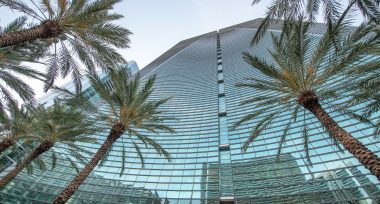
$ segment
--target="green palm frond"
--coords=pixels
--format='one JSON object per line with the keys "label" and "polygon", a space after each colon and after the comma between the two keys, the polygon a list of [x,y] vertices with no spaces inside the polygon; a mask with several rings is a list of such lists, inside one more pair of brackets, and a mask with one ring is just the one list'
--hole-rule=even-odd
{"label": "green palm frond", "polygon": [[[290,21],[293,20],[299,16],[299,15],[302,11],[303,6],[303,2],[299,0],[298,0],[291,3],[288,1],[272,1],[270,5],[267,9],[266,16],[262,21],[256,33],[251,42],[251,46],[254,44],[258,43],[268,29],[271,23],[278,23],[282,20]],[[287,30],[287,28],[286,24],[282,24],[282,28],[283,30]],[[254,0],[252,4],[252,5],[260,3],[260,1],[256,1]]]}
{"label": "green palm frond", "polygon": [[249,137],[246,141],[242,147],[242,151],[244,152],[247,151],[247,150],[249,146],[252,142],[255,139],[264,131],[268,128],[273,121],[275,117],[276,116],[280,114],[281,113],[279,113],[274,112],[270,114],[261,119],[255,126]]}
{"label": "green palm frond", "polygon": [[[139,157],[142,167],[145,167],[145,160],[140,148],[136,143],[136,142],[132,140],[133,147],[135,148],[136,152]],[[121,172],[124,171],[124,166],[121,167],[123,167],[121,171]],[[123,160],[122,162],[124,163],[125,161]],[[124,157],[123,159],[125,159]]]}
{"label": "green palm frond", "polygon": [[53,89],[53,91],[59,95],[56,99],[57,100],[71,108],[78,109],[79,109],[89,115],[96,117],[99,113],[99,109],[85,97],[84,92],[81,92],[71,91],[65,88],[57,87],[59,86],[55,86],[51,89]]}
{"label": "green palm frond", "polygon": [[37,166],[39,170],[44,171],[46,171],[46,163],[43,159],[39,158],[36,158],[32,163],[28,164],[26,168],[27,170],[27,174],[29,175],[33,175],[34,171],[34,166]]}
{"label": "green palm frond", "polygon": [[371,19],[377,22],[377,24],[380,16],[379,8],[379,4],[380,2],[377,0],[356,0],[355,3],[357,7],[358,7],[362,14],[364,16],[369,19]]}
{"label": "green palm frond", "polygon": [[28,175],[32,175],[34,171],[33,166],[34,165],[30,164],[26,166],[27,172]]}
{"label": "green palm frond", "polygon": [[18,0],[0,0],[0,5],[3,6],[9,7],[10,9],[18,11],[37,19],[41,20],[45,20],[42,18],[41,18],[39,13],[38,13],[33,9],[22,1]]}
{"label": "green palm frond", "polygon": [[268,29],[271,23],[276,22],[273,20],[271,20],[270,14],[266,14],[268,15],[262,21],[256,32],[254,37],[252,38],[251,42],[251,46],[252,46],[260,41],[262,37],[263,37],[265,33]]}
{"label": "green palm frond", "polygon": [[65,158],[68,160],[71,166],[71,168],[75,169],[78,174],[79,172],[80,171],[76,160],[73,160],[73,159],[69,157]]}
{"label": "green palm frond", "polygon": [[331,112],[338,114],[336,115],[346,116],[346,117],[354,119],[359,122],[362,123],[367,124],[365,125],[372,127],[376,125],[373,122],[367,115],[355,113],[357,112],[349,109],[345,106],[344,107],[332,104],[332,105],[328,106],[334,111]]}
{"label": "green palm frond", "polygon": [[[121,170],[119,176],[122,176],[123,172],[124,174],[125,166],[126,153],[125,149],[124,144],[123,142],[122,149],[122,165]],[[144,161],[142,160],[141,162],[144,167]],[[136,147],[135,145],[135,149],[137,149]],[[140,158],[142,158],[141,156]]]}
{"label": "green palm frond", "polygon": [[[271,37],[273,47],[267,52],[270,57],[263,58],[258,55],[253,55],[248,52],[243,52],[243,60],[258,72],[252,77],[246,77],[244,81],[237,83],[236,87],[254,91],[255,95],[241,100],[241,105],[248,107],[251,111],[237,120],[231,127],[231,131],[236,130],[239,126],[254,123],[248,139],[242,145],[242,150],[246,151],[252,142],[261,135],[265,135],[265,131],[271,124],[284,122],[278,118],[290,118],[283,125],[277,126],[282,133],[279,139],[279,146],[277,152],[277,161],[286,142],[291,128],[295,125],[299,125],[307,160],[311,164],[309,149],[309,128],[306,122],[306,114],[312,114],[300,103],[299,98],[303,93],[311,91],[317,95],[318,101],[330,113],[352,119],[371,127],[377,126],[371,117],[380,109],[378,89],[380,82],[378,64],[380,64],[379,49],[380,37],[377,33],[377,25],[370,22],[362,23],[357,29],[351,26],[352,20],[350,15],[355,2],[350,2],[347,8],[327,24],[326,29],[321,35],[314,35],[311,31],[313,25],[305,21],[303,15],[293,16],[284,22],[286,29],[280,34],[272,32]],[[333,6],[334,2],[320,1],[315,0],[310,2],[307,9],[314,10],[319,6],[313,7],[312,3],[320,2],[331,7],[328,15],[335,15]],[[369,108],[362,112],[353,110],[359,106],[363,106],[363,102]],[[286,2],[277,2],[279,7],[287,7]],[[379,128],[375,129],[375,134],[380,132]],[[279,11],[281,15],[289,11]],[[337,142],[334,138],[331,143],[336,144]]]}
{"label": "green palm frond", "polygon": [[271,77],[279,79],[281,79],[281,75],[278,70],[273,65],[267,64],[268,63],[258,58],[253,56],[247,52],[244,52],[243,54],[243,58],[246,62],[250,64],[257,69],[263,74],[267,76],[267,77]]}
{"label": "green palm frond", "polygon": [[[40,0],[27,3],[17,0],[0,0],[0,5],[5,6],[13,10],[23,13],[27,16],[37,20],[41,26],[46,20],[58,23],[60,32],[56,36],[46,39],[37,39],[46,43],[42,46],[48,49],[43,51],[46,56],[52,55],[46,60],[47,68],[45,91],[51,88],[58,77],[65,77],[70,76],[73,80],[76,86],[77,91],[81,91],[81,82],[85,73],[96,74],[96,68],[101,68],[105,70],[111,70],[119,64],[125,64],[126,62],[122,55],[119,54],[116,48],[128,48],[130,41],[129,37],[132,33],[127,29],[114,23],[124,17],[119,14],[111,12],[114,6],[122,0],[98,0],[90,1],[78,0],[74,1],[64,0],[53,1],[49,0]],[[19,18],[18,22],[25,22],[24,18]],[[18,24],[12,24],[14,28]],[[81,67],[85,66],[85,70]]]}
{"label": "green palm frond", "polygon": [[[318,15],[322,14],[326,23],[329,24],[335,24],[339,21],[339,17],[343,15],[345,11],[343,7],[344,3],[340,1],[332,0],[307,0],[309,1],[302,0],[290,1],[276,0],[272,0],[269,7],[267,9],[265,18],[263,19],[254,36],[251,42],[251,45],[258,43],[270,26],[271,23],[281,23],[283,32],[287,30],[287,22],[293,21],[299,17],[300,15],[305,14],[307,18],[305,20],[311,22],[315,22]],[[371,21],[378,23],[380,18],[379,1],[375,0],[347,0],[348,5],[345,9],[353,10],[350,8],[354,6],[360,10],[363,16]],[[253,5],[259,4],[261,1],[254,0],[252,4]]]}
{"label": "green palm frond", "polygon": [[232,127],[232,130],[234,130],[238,127],[244,123],[252,120],[263,113],[265,111],[261,110],[258,110],[260,111],[254,111],[256,112],[252,113],[246,115],[241,119],[235,123],[234,124]]}
{"label": "green palm frond", "polygon": [[38,166],[40,170],[45,171],[46,170],[46,166],[44,161],[42,159],[38,158],[37,158],[32,162]]}
{"label": "green palm frond", "polygon": [[276,160],[278,162],[280,161],[280,157],[283,145],[286,143],[286,139],[288,135],[288,133],[290,129],[292,120],[289,120],[289,121],[284,129],[280,139],[279,146],[277,151]]}
{"label": "green palm frond", "polygon": [[170,153],[165,150],[161,145],[154,140],[146,136],[140,134],[136,134],[136,132],[132,134],[135,135],[146,147],[149,146],[153,147],[159,155],[164,156],[169,162],[172,159]]}
{"label": "green palm frond", "polygon": [[[0,93],[1,97],[0,102],[0,111],[4,113],[9,108],[14,105],[18,103],[16,99],[18,97],[24,102],[28,103],[30,102],[34,102],[34,90],[20,77],[25,77],[38,79],[43,81],[45,75],[26,66],[21,63],[26,62],[35,62],[34,59],[40,55],[42,51],[40,48],[40,42],[34,43],[25,43],[20,45],[2,48],[0,48]],[[17,31],[24,28],[26,21],[26,17],[21,17],[9,23],[5,28],[0,28],[0,34],[2,34]]]}
{"label": "green palm frond", "polygon": [[378,140],[380,133],[380,119],[378,119],[376,125],[375,123],[374,133],[373,133],[376,139],[377,138]]}
{"label": "green palm frond", "polygon": [[[51,169],[55,168],[59,159],[65,159],[69,161],[75,169],[79,167],[75,164],[77,163],[87,164],[87,158],[94,153],[83,147],[79,144],[94,143],[98,143],[94,136],[99,130],[95,125],[96,121],[87,117],[86,113],[78,109],[71,108],[61,102],[55,101],[51,107],[46,107],[43,105],[33,106],[35,107],[26,106],[21,109],[14,108],[9,117],[2,120],[2,126],[3,132],[8,132],[13,139],[19,141],[29,149],[33,149],[37,144],[49,141],[54,143],[54,146],[50,149],[51,153],[47,154],[51,156]],[[33,169],[33,165],[39,166],[41,170],[47,169],[45,167],[46,158],[37,158],[28,168],[31,172]]]}
{"label": "green palm frond", "polygon": [[17,31],[21,29],[25,26],[27,18],[25,16],[21,16],[23,17],[20,17],[8,24],[5,28],[1,28],[0,30],[1,30],[0,34],[5,33]]}
{"label": "green palm frond", "polygon": [[55,169],[57,162],[57,156],[55,152],[53,150],[52,153],[51,157],[52,161],[51,168],[52,170]]}
{"label": "green palm frond", "polygon": [[[176,118],[164,116],[164,111],[161,110],[161,106],[165,105],[172,98],[167,98],[156,100],[150,99],[153,93],[156,77],[154,76],[143,78],[139,75],[131,76],[125,68],[119,67],[108,72],[109,79],[112,84],[112,89],[103,81],[99,77],[91,75],[89,77],[91,85],[100,98],[101,103],[103,103],[102,107],[98,107],[99,118],[106,119],[107,127],[119,123],[124,125],[129,136],[130,142],[144,166],[144,160],[143,151],[139,145],[141,143],[148,147],[153,147],[158,154],[163,156],[170,161],[170,155],[161,145],[151,138],[141,133],[141,131],[148,131],[155,134],[159,134],[163,132],[174,133],[174,129],[168,126],[167,122]],[[124,173],[126,154],[124,145],[122,148],[122,167],[120,175]],[[103,158],[99,165],[103,165],[113,150],[113,147]],[[127,134],[120,136],[123,138]]]}

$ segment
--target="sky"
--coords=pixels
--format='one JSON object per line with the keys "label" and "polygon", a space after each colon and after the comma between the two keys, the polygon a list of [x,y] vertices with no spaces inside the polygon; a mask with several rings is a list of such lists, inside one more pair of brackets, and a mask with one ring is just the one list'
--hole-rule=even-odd
{"label": "sky", "polygon": [[[123,26],[134,33],[130,36],[131,42],[129,49],[119,51],[127,60],[135,60],[141,69],[180,41],[219,29],[254,19],[264,17],[266,9],[270,2],[269,0],[263,1],[258,5],[251,6],[252,0],[155,0],[125,0],[115,6],[114,11],[125,16],[116,23]],[[4,25],[22,14],[14,13],[7,8],[0,7],[0,25]],[[27,80],[34,87],[37,99],[44,94],[43,89],[43,84],[35,80]],[[70,79],[56,80],[56,85],[61,85]]]}
{"label": "sky", "polygon": [[134,33],[131,37],[131,48],[121,52],[129,60],[135,60],[141,68],[162,54],[167,50],[179,42],[186,39],[225,27],[240,23],[264,16],[264,9],[251,6],[251,0],[159,0],[142,1],[140,0],[127,0],[116,6],[115,11],[122,14],[126,17],[119,23],[124,25]]}

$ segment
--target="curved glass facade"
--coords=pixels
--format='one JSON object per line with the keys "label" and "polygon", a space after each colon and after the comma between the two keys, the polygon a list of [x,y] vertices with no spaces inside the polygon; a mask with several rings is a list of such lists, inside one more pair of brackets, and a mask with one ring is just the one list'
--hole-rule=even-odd
{"label": "curved glass facade", "polygon": [[[143,77],[158,74],[153,99],[173,97],[163,108],[165,114],[178,118],[168,124],[176,130],[175,134],[163,133],[157,135],[147,132],[142,132],[157,141],[172,154],[173,159],[170,163],[160,156],[151,148],[141,145],[146,164],[142,168],[140,160],[127,137],[118,141],[110,153],[108,161],[94,171],[70,202],[75,203],[214,203],[234,200],[235,203],[378,203],[380,199],[380,183],[347,152],[341,152],[323,131],[320,124],[311,118],[307,120],[310,124],[310,155],[313,166],[307,164],[303,147],[303,143],[299,128],[292,128],[279,162],[275,161],[281,128],[291,116],[285,117],[253,142],[246,153],[241,153],[241,146],[248,136],[255,120],[243,125],[232,131],[231,126],[242,117],[252,111],[251,107],[238,104],[256,93],[248,89],[236,88],[235,84],[247,77],[258,73],[243,61],[241,53],[245,51],[263,57],[267,56],[267,49],[271,47],[270,32],[276,32],[276,25],[267,33],[259,44],[253,47],[249,46],[258,24],[258,19],[180,42],[141,71]],[[69,162],[61,160],[56,169],[42,172],[36,168],[32,176],[22,173],[0,193],[2,203],[38,203],[51,202],[63,189],[74,176],[76,172],[70,168]],[[380,145],[373,137],[371,128],[342,117],[337,117],[340,124],[349,131],[370,149],[379,155]],[[120,176],[122,148],[123,143],[127,150],[125,172]],[[82,145],[95,151],[100,145]],[[101,142],[105,140],[106,132],[97,136]],[[6,172],[8,168],[3,168],[1,176]],[[47,164],[50,158],[45,155]]]}

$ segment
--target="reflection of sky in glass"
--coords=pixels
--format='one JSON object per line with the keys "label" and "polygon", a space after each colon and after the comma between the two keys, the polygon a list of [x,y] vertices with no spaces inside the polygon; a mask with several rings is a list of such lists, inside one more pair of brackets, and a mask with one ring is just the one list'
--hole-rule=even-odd
{"label": "reflection of sky in glass", "polygon": [[[171,153],[173,160],[170,164],[163,157],[156,154],[154,150],[139,143],[145,158],[145,168],[141,166],[140,160],[133,148],[127,135],[117,141],[110,153],[109,159],[102,167],[98,167],[75,196],[78,203],[81,199],[99,202],[129,202],[136,203],[142,201],[152,202],[159,198],[163,204],[166,199],[172,203],[198,203],[214,200],[218,201],[221,196],[233,196],[238,202],[250,196],[252,203],[281,203],[285,202],[302,203],[338,202],[346,200],[361,199],[369,203],[378,201],[380,194],[378,181],[348,153],[341,153],[321,127],[315,118],[306,116],[309,125],[311,166],[307,161],[303,149],[303,141],[300,133],[299,122],[292,128],[282,151],[279,163],[274,161],[283,127],[290,118],[290,113],[281,118],[253,142],[246,153],[241,153],[241,147],[250,134],[251,127],[255,124],[256,120],[251,121],[234,130],[228,130],[234,123],[253,109],[249,106],[240,106],[240,101],[258,93],[246,89],[236,88],[235,84],[246,77],[258,74],[241,59],[242,51],[249,51],[263,57],[269,56],[265,50],[271,46],[269,33],[264,37],[261,43],[251,48],[248,44],[255,31],[248,29],[222,30],[220,36],[221,60],[217,55],[217,36],[214,32],[191,43],[184,42],[176,47],[172,58],[158,59],[159,63],[142,71],[146,74],[157,74],[156,90],[151,99],[159,99],[167,97],[174,97],[162,108],[167,116],[176,117],[178,120],[167,123],[177,131],[173,134],[163,132],[158,135],[145,131],[140,132],[156,140]],[[70,165],[62,161],[55,170],[44,173],[36,173],[33,179],[38,187],[20,194],[32,179],[23,175],[18,177],[18,183],[14,187],[2,191],[2,195],[11,201],[23,198],[41,200],[48,199],[58,193],[76,173],[67,167]],[[379,153],[379,142],[371,137],[372,129],[342,117],[336,117],[339,123],[373,151]],[[126,150],[126,169],[120,177],[120,172],[123,143]],[[99,142],[103,142],[109,130],[98,135]],[[230,150],[219,150],[219,145],[230,144]],[[84,145],[85,147],[96,150],[100,145]],[[119,181],[116,184],[109,181]]]}

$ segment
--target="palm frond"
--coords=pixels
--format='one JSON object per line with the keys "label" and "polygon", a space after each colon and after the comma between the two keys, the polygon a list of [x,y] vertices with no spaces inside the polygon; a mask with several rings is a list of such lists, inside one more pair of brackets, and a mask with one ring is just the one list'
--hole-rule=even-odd
{"label": "palm frond", "polygon": [[0,0],[0,5],[3,6],[9,7],[10,9],[18,11],[26,14],[33,17],[39,20],[43,20],[43,18],[38,15],[40,14],[37,13],[30,7],[22,1],[16,0]]}
{"label": "palm frond", "polygon": [[142,167],[145,167],[145,160],[140,148],[136,143],[136,141],[135,143],[132,139],[132,143],[134,147],[134,148],[136,151],[138,156],[139,156]]}
{"label": "palm frond", "polygon": [[[126,155],[125,155],[126,153],[124,145],[124,144],[123,142],[122,149],[122,163],[121,170],[119,176],[122,176],[123,172],[124,174],[125,167],[125,163]],[[142,164],[144,167],[144,163],[142,159]],[[136,150],[136,145],[135,148]]]}
{"label": "palm frond", "polygon": [[25,26],[27,18],[26,16],[21,16],[23,17],[19,17],[10,23],[4,28],[0,29],[3,31],[0,32],[1,34],[4,33],[12,32],[17,31],[21,29]]}
{"label": "palm frond", "polygon": [[244,143],[242,147],[242,151],[244,152],[247,151],[247,150],[249,146],[252,142],[255,139],[264,131],[267,129],[267,128],[272,122],[275,116],[281,113],[279,113],[273,112],[275,113],[271,113],[261,119],[255,126],[251,132],[250,136]]}
{"label": "palm frond", "polygon": [[368,0],[356,0],[355,3],[356,5],[359,9],[364,17],[368,19],[372,20],[378,23],[379,21],[380,14],[379,11],[379,3],[378,1]]}
{"label": "palm frond", "polygon": [[280,161],[280,157],[283,145],[285,144],[287,135],[288,135],[288,133],[292,123],[292,119],[291,121],[290,119],[286,126],[281,136],[279,146],[277,151],[276,160],[278,162]]}
{"label": "palm frond", "polygon": [[41,3],[42,7],[45,8],[48,14],[49,18],[52,18],[55,14],[55,13],[51,4],[51,0],[42,0]]}
{"label": "palm frond", "polygon": [[281,75],[277,69],[272,65],[267,64],[266,62],[258,58],[253,56],[250,54],[246,52],[244,52],[243,55],[243,59],[253,67],[257,69],[263,74],[269,77],[275,78],[277,79],[281,78]]}
{"label": "palm frond", "polygon": [[235,123],[234,124],[231,129],[231,130],[235,130],[238,127],[244,123],[249,121],[255,118],[260,115],[265,111],[263,110],[259,110],[252,113],[248,114],[243,117],[243,118],[239,120]]}
{"label": "palm frond", "polygon": [[51,154],[52,161],[51,168],[52,170],[55,169],[57,162],[57,156],[55,152],[53,150],[52,152],[52,156]]}
{"label": "palm frond", "polygon": [[[130,41],[128,36],[132,34],[128,29],[114,23],[123,17],[122,15],[110,12],[117,3],[122,2],[119,0],[96,0],[92,1],[78,0],[73,1],[63,0],[58,0],[54,1],[48,0],[42,0],[37,4],[31,0],[31,8],[28,4],[18,0],[1,0],[0,5],[13,9],[38,20],[40,25],[36,24],[29,27],[41,26],[47,20],[55,22],[59,25],[60,32],[57,36],[53,36],[54,40],[48,39],[37,39],[29,40],[28,44],[40,44],[42,48],[34,57],[47,56],[40,53],[47,54],[48,51],[54,55],[47,60],[43,60],[48,62],[45,90],[46,91],[52,87],[56,78],[60,76],[64,78],[69,76],[74,80],[77,90],[81,90],[81,82],[83,78],[84,70],[91,74],[95,74],[96,67],[105,70],[111,70],[121,64],[126,64],[126,61],[116,48],[128,48]],[[24,20],[20,18],[13,26],[17,24],[21,24]],[[38,42],[43,41],[43,43]]]}
{"label": "palm frond", "polygon": [[27,172],[28,175],[32,175],[34,171],[33,166],[33,164],[29,164],[26,166]]}
{"label": "palm frond", "polygon": [[264,35],[265,33],[268,29],[270,25],[273,21],[272,19],[271,21],[271,13],[268,13],[266,17],[263,20],[260,25],[251,41],[251,46],[258,43]]}
{"label": "palm frond", "polygon": [[370,127],[374,127],[375,125],[369,117],[370,116],[358,114],[344,106],[344,107],[336,105],[330,105],[330,108],[336,113],[342,116],[346,116],[349,118],[351,118],[357,120],[357,121],[365,124],[369,126]]}
{"label": "palm frond", "polygon": [[158,154],[163,156],[169,161],[171,161],[171,157],[170,153],[165,150],[161,145],[154,140],[148,137],[149,136],[142,135],[139,133],[133,130],[128,130],[131,132],[132,136],[136,136],[144,145],[153,147],[156,151]]}
{"label": "palm frond", "polygon": [[306,119],[306,110],[304,110],[303,115],[303,126],[302,133],[303,147],[305,152],[305,156],[307,160],[308,164],[312,165],[311,158],[310,160],[309,145],[310,141],[309,140],[309,132],[308,125]]}
{"label": "palm frond", "polygon": [[[358,2],[350,0],[348,6],[343,8],[342,3],[334,0],[292,1],[279,1],[273,0],[268,15],[259,28],[269,25],[270,21],[280,23],[276,26],[284,26],[281,34],[271,32],[272,47],[263,54],[267,57],[263,61],[259,55],[252,55],[247,52],[243,53],[243,59],[256,71],[254,76],[236,84],[236,87],[246,88],[243,91],[253,91],[253,97],[244,100],[240,105],[247,105],[255,111],[243,116],[231,126],[232,130],[243,124],[254,124],[248,138],[242,146],[242,151],[247,151],[249,145],[269,127],[279,117],[290,116],[289,121],[280,127],[282,134],[279,138],[279,148],[276,155],[278,160],[286,140],[286,137],[293,123],[302,123],[301,137],[307,160],[311,164],[309,149],[309,129],[305,115],[312,113],[307,111],[308,107],[303,105],[299,100],[303,93],[311,92],[316,94],[318,104],[331,108],[333,112],[372,127],[376,124],[369,118],[380,109],[375,98],[379,95],[376,86],[380,85],[380,81],[378,77],[379,52],[378,45],[380,38],[373,22],[365,22],[355,29],[352,25],[352,18],[353,6]],[[327,20],[326,29],[321,31],[322,35],[314,35],[315,26],[312,22],[322,9]],[[371,111],[367,110],[368,114],[356,112],[351,109],[355,106],[365,106],[370,107]],[[297,119],[301,118],[300,110],[304,111],[303,123]],[[257,43],[257,36],[263,36],[262,32],[255,34],[254,39]],[[353,100],[349,103],[341,100],[348,98]],[[355,100],[353,95],[362,97]],[[254,4],[259,3],[261,0],[255,0]],[[359,82],[361,86],[356,86]]]}
{"label": "palm frond", "polygon": [[68,160],[71,166],[71,167],[75,169],[78,174],[79,172],[79,168],[75,160],[74,162],[70,157],[65,158]]}

